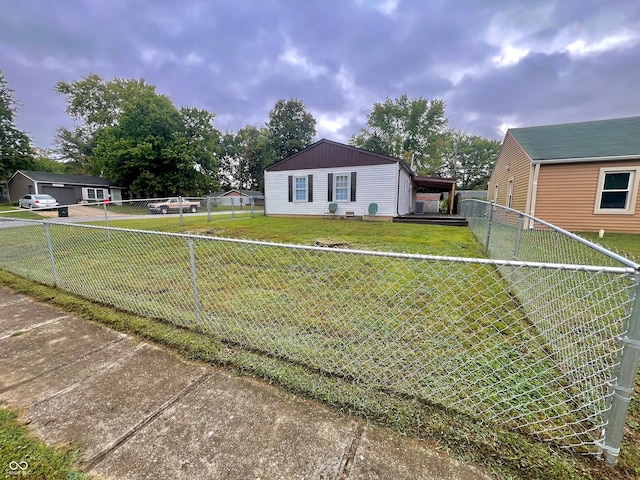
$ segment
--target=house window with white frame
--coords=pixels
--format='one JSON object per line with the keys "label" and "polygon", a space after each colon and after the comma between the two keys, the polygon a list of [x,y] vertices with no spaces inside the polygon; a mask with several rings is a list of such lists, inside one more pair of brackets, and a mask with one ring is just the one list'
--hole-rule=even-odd
{"label": "house window with white frame", "polygon": [[307,176],[304,177],[295,177],[294,181],[295,183],[295,201],[300,202],[307,202]]}
{"label": "house window with white frame", "polygon": [[600,173],[594,213],[599,214],[631,214],[635,213],[635,205],[637,196],[639,175],[640,167],[634,168],[615,167],[613,168],[604,168],[600,169]]}
{"label": "house window with white frame", "polygon": [[337,174],[334,178],[335,186],[334,190],[335,194],[335,201],[349,201],[350,198],[349,193],[349,174]]}
{"label": "house window with white frame", "polygon": [[96,188],[83,188],[83,199],[90,202],[95,201],[102,201],[108,197],[108,192],[106,189]]}

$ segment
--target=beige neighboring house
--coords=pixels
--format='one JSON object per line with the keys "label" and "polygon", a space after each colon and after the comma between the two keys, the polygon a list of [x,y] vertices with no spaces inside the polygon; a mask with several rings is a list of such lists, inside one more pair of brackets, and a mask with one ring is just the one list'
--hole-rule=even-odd
{"label": "beige neighboring house", "polygon": [[570,231],[597,231],[601,229],[614,232],[640,233],[640,198],[638,194],[640,178],[640,117],[616,119],[512,129],[508,130],[489,182],[488,191],[488,200],[526,213]]}

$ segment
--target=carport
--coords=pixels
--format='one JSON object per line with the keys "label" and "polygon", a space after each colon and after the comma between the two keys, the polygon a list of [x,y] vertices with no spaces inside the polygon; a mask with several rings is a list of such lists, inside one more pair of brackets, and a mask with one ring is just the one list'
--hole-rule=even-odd
{"label": "carport", "polygon": [[[412,204],[415,205],[417,193],[439,193],[448,192],[449,196],[449,199],[454,199],[456,180],[432,176],[417,176],[413,178]],[[448,210],[449,215],[453,214],[454,201],[449,201]]]}

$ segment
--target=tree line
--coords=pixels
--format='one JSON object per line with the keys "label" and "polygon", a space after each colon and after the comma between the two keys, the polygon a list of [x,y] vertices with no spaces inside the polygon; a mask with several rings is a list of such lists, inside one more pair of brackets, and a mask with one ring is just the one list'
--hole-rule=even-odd
{"label": "tree line", "polygon": [[[143,80],[115,78],[107,80],[93,73],[73,82],[58,82],[54,89],[66,99],[66,112],[74,121],[74,128],[58,128],[54,141],[60,162],[38,155],[31,145],[28,135],[15,126],[16,104],[11,90],[0,70],[0,179],[6,181],[18,168],[98,176],[102,175],[127,187],[138,197],[167,195],[199,195],[230,188],[263,191],[263,172],[265,168],[309,146],[316,135],[316,121],[300,99],[277,100],[264,126],[247,125],[237,131],[220,132],[214,125],[215,112],[191,107],[176,107],[169,97],[158,93],[155,86]],[[350,138],[351,145],[378,153],[404,159],[420,174],[436,174],[457,178],[459,188],[480,189],[485,187],[501,143],[448,128],[444,101],[421,98],[411,99],[403,95],[396,99],[374,104],[365,128]]]}

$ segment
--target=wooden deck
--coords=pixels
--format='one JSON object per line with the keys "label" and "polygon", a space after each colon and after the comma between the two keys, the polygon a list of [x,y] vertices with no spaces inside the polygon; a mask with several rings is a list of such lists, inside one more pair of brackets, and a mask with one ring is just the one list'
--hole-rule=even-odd
{"label": "wooden deck", "polygon": [[412,214],[396,217],[394,217],[393,222],[404,223],[424,224],[458,226],[468,226],[468,223],[465,217],[457,215],[439,214],[431,213],[433,214]]}

